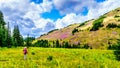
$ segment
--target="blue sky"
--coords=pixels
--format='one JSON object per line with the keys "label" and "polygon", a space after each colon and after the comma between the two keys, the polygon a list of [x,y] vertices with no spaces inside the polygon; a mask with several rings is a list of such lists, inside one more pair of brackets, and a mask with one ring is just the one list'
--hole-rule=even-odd
{"label": "blue sky", "polygon": [[10,22],[11,31],[13,29],[14,25],[19,25],[20,30],[22,35],[25,37],[26,37],[28,33],[31,36],[39,37],[42,34],[49,32],[51,30],[55,29],[59,29],[67,26],[71,24],[77,23],[81,23],[87,20],[99,17],[99,16],[104,14],[105,13],[114,9],[120,7],[120,0],[10,0],[4,1],[6,0],[0,0],[0,9],[3,13],[4,15],[4,19],[6,22]]}
{"label": "blue sky", "polygon": [[49,18],[55,21],[56,20],[59,18],[65,17],[63,16],[65,15],[61,15],[58,10],[54,8],[54,10],[53,8],[50,12],[46,12],[40,15],[42,16],[42,17],[46,19]]}
{"label": "blue sky", "polygon": [[30,0],[30,2],[35,2],[33,3],[39,4],[43,2],[43,0]]}

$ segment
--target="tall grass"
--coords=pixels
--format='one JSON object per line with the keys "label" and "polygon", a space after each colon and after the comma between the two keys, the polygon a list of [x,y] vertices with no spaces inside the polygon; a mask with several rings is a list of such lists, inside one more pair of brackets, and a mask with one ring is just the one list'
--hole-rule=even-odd
{"label": "tall grass", "polygon": [[94,50],[78,49],[73,49],[57,48],[44,48],[34,47],[30,47],[28,50],[27,60],[24,60],[23,57],[22,47],[17,47],[19,48],[11,48],[3,50],[0,49],[0,68],[120,68],[120,63],[117,59],[116,61],[116,56],[114,55],[114,51],[112,50],[96,50],[92,49]]}

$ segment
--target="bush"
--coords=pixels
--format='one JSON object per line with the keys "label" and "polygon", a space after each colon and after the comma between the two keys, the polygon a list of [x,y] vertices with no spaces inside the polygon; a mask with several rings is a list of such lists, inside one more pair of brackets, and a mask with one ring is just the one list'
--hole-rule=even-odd
{"label": "bush", "polygon": [[86,23],[90,20],[86,21],[80,24],[78,27],[80,27],[86,24]]}
{"label": "bush", "polygon": [[116,18],[120,17],[119,15],[115,15],[114,18]]}
{"label": "bush", "polygon": [[118,19],[118,22],[120,22],[120,19]]}
{"label": "bush", "polygon": [[93,26],[91,30],[91,31],[95,31],[99,29],[99,28],[104,26],[103,25],[102,23],[105,17],[106,16],[101,16],[101,17],[93,22]]}
{"label": "bush", "polygon": [[107,28],[114,28],[119,27],[117,25],[113,23],[109,23],[106,27]]}
{"label": "bush", "polygon": [[86,24],[84,23],[82,23],[78,26],[80,27]]}
{"label": "bush", "polygon": [[118,28],[120,28],[120,25],[117,25]]}
{"label": "bush", "polygon": [[120,39],[117,39],[117,44],[112,44],[112,45],[109,43],[108,49],[115,50],[120,50]]}
{"label": "bush", "polygon": [[87,45],[86,43],[83,48],[88,49],[89,47],[88,43]]}
{"label": "bush", "polygon": [[116,45],[110,45],[109,44],[108,49],[113,50],[118,50],[118,46]]}
{"label": "bush", "polygon": [[114,24],[115,23],[110,23],[105,27],[108,28],[120,28],[120,25]]}
{"label": "bush", "polygon": [[78,29],[74,28],[73,32],[72,30],[72,35],[74,35],[74,33],[78,32]]}
{"label": "bush", "polygon": [[114,53],[116,57],[117,60],[120,61],[120,50],[115,50]]}
{"label": "bush", "polygon": [[35,52],[31,52],[32,55],[35,55]]}
{"label": "bush", "polygon": [[53,60],[53,56],[48,56],[47,59],[48,61],[52,61]]}

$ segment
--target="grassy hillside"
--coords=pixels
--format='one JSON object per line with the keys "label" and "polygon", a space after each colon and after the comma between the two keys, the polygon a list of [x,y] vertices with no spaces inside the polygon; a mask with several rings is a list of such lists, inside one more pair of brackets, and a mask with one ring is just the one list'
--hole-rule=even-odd
{"label": "grassy hillside", "polygon": [[[56,48],[43,48],[31,47],[27,50],[29,50],[29,52],[27,56],[28,57],[27,60],[23,60],[23,54],[22,50],[23,48],[21,47],[17,47],[19,48],[0,48],[0,68],[9,68],[7,67],[12,68],[93,68],[94,65],[94,68],[120,68],[120,62],[117,60],[116,55],[115,55],[113,50],[92,50],[86,49],[88,50],[82,49],[72,49]],[[51,58],[52,56],[52,60]]]}
{"label": "grassy hillside", "polygon": [[[65,28],[53,31],[53,32],[46,34],[40,37],[40,39],[48,39],[53,40],[60,39],[64,39],[72,35],[73,34],[71,34],[73,29],[79,25],[80,24],[74,24],[70,25]],[[38,37],[38,39],[39,39],[39,38]]]}
{"label": "grassy hillside", "polygon": [[76,44],[80,43],[79,44],[78,46],[86,45],[86,43],[89,47],[95,49],[93,48],[98,49],[106,49],[111,45],[116,45],[117,43],[117,39],[119,39],[120,38],[119,34],[120,36],[120,8],[118,8],[116,9],[111,11],[99,17],[99,18],[86,21],[80,24],[73,24],[64,28],[57,30],[56,30],[52,32],[39,37],[36,41],[39,40],[43,39],[50,40],[59,40],[61,44],[64,40],[65,41],[69,42],[69,44]]}

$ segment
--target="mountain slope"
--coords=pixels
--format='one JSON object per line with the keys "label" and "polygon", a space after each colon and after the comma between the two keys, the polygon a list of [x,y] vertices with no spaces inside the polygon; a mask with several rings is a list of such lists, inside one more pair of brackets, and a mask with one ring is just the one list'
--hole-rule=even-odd
{"label": "mountain slope", "polygon": [[46,39],[53,40],[60,39],[64,39],[70,36],[72,36],[72,34],[71,34],[73,29],[75,28],[80,24],[74,24],[72,25],[71,25],[65,28],[58,30],[52,32],[44,35],[39,38],[42,39]]}
{"label": "mountain slope", "polygon": [[85,22],[81,24],[73,24],[64,28],[58,30],[52,31],[44,35],[40,36],[37,40],[45,39],[50,41],[51,40],[58,40],[62,43],[64,41],[70,42],[68,43],[70,44],[74,44],[80,46],[88,45],[90,48],[94,48],[107,49],[109,46],[117,44],[118,38],[119,40],[120,28],[120,8],[118,8],[116,9],[111,11],[99,17],[100,18],[90,20]]}

